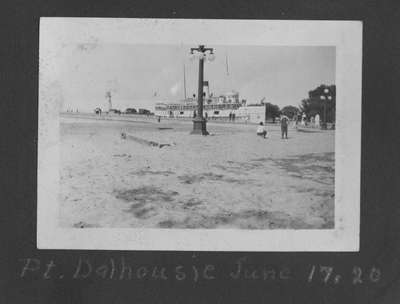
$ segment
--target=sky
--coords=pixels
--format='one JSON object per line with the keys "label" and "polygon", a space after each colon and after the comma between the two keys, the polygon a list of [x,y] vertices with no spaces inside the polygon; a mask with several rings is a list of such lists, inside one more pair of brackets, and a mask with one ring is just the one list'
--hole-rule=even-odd
{"label": "sky", "polygon": [[[86,44],[67,44],[54,56],[41,65],[40,73],[48,73],[46,79],[51,79],[50,86],[62,96],[62,110],[77,109],[82,112],[91,111],[97,107],[107,109],[106,91],[112,91],[113,108],[124,110],[129,107],[153,109],[156,102],[175,102],[184,98],[183,72],[185,67],[187,97],[197,93],[198,77],[198,60],[191,61],[188,56],[191,45],[149,45],[88,43]],[[327,46],[222,46],[214,46],[215,60],[211,62],[206,61],[204,67],[204,79],[209,81],[210,90],[216,96],[232,90],[239,92],[240,98],[252,103],[259,102],[264,96],[266,102],[270,102],[282,107],[288,105],[298,106],[303,98],[307,98],[309,91],[322,84],[335,84],[335,48]],[[50,69],[45,67],[51,65]]]}

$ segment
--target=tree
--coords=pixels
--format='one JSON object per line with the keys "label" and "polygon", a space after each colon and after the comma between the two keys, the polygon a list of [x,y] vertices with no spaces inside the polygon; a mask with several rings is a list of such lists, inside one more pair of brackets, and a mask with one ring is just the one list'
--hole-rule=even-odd
{"label": "tree", "polygon": [[272,119],[273,122],[275,122],[276,116],[277,118],[280,114],[280,111],[279,106],[272,104],[268,102],[266,103],[265,104],[265,120]]}
{"label": "tree", "polygon": [[323,110],[323,105],[320,99],[310,98],[306,98],[308,99],[303,99],[301,102],[301,107],[300,105],[301,112],[305,113],[307,117],[315,116],[316,114],[320,114],[321,117]]}
{"label": "tree", "polygon": [[289,105],[282,108],[281,112],[284,116],[285,115],[291,119],[292,119],[298,115],[299,111],[300,111],[298,107],[293,106]]}
{"label": "tree", "polygon": [[324,107],[326,107],[326,122],[335,122],[336,102],[336,86],[334,85],[326,86],[328,85],[321,85],[313,90],[309,91],[309,98],[301,100],[300,110],[307,115],[307,117],[315,116],[316,114],[320,115],[321,119],[325,120],[324,113]]}

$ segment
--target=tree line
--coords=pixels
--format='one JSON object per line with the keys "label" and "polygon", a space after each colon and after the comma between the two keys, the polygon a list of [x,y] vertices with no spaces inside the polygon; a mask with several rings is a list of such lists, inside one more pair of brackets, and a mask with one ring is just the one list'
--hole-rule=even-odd
{"label": "tree line", "polygon": [[288,105],[280,109],[278,105],[273,104],[269,102],[264,102],[266,109],[266,120],[271,120],[273,121],[282,114],[285,115],[291,119],[300,119],[304,112],[307,119],[316,115],[319,114],[323,122],[325,118],[324,116],[326,113],[326,122],[335,123],[336,109],[336,85],[321,85],[316,88],[309,91],[308,98],[302,99],[299,106]]}

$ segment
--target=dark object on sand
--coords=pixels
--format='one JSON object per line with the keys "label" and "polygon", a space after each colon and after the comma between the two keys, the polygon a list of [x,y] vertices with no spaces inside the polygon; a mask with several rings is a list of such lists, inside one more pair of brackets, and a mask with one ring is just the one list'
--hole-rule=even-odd
{"label": "dark object on sand", "polygon": [[130,134],[128,134],[124,132],[121,133],[121,138],[126,140],[127,139],[132,140],[139,143],[150,146],[157,147],[161,148],[165,146],[171,146],[171,144],[163,144],[137,137]]}
{"label": "dark object on sand", "polygon": [[315,133],[319,133],[324,132],[321,129],[306,127],[297,126],[296,129],[298,132]]}

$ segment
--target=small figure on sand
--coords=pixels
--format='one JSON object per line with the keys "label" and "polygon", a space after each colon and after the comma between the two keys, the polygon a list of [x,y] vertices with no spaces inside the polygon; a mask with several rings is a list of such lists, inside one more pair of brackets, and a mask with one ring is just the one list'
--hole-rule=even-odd
{"label": "small figure on sand", "polygon": [[266,128],[263,123],[264,122],[260,122],[258,127],[257,130],[257,135],[259,136],[263,136],[263,138],[266,138],[266,134],[267,134]]}
{"label": "small figure on sand", "polygon": [[320,128],[320,118],[319,114],[316,114],[315,117],[315,126],[318,128]]}
{"label": "small figure on sand", "polygon": [[306,125],[306,114],[304,113],[302,114],[301,125],[304,126]]}
{"label": "small figure on sand", "polygon": [[157,120],[158,122],[159,124],[161,120],[161,116],[158,116]]}
{"label": "small figure on sand", "polygon": [[95,110],[95,114],[101,116],[102,112],[101,108],[96,108]]}
{"label": "small figure on sand", "polygon": [[286,139],[288,138],[287,133],[288,135],[288,128],[289,118],[285,115],[281,115],[280,119],[281,127],[282,139],[286,138]]}

